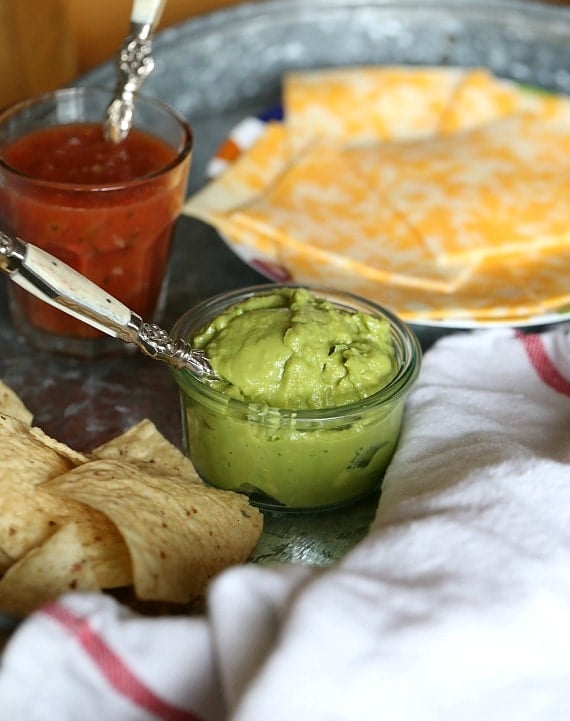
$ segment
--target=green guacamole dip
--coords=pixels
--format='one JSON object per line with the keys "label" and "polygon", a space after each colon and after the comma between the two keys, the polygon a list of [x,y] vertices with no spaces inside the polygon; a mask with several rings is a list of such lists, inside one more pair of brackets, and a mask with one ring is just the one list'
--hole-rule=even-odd
{"label": "green guacamole dip", "polygon": [[215,300],[193,313],[175,331],[191,340],[193,346],[205,350],[219,380],[205,381],[182,371],[174,372],[181,391],[187,450],[203,480],[217,487],[246,493],[263,508],[320,509],[346,503],[377,489],[398,442],[405,396],[417,373],[416,358],[404,361],[401,348],[408,342],[406,329],[375,306],[339,292],[327,296],[295,286],[275,286],[258,291],[228,294],[227,302]]}
{"label": "green guacamole dip", "polygon": [[388,383],[398,371],[387,320],[365,313],[344,311],[305,289],[283,288],[272,293],[250,298],[229,308],[193,338],[193,346],[205,351],[217,376],[223,380],[215,385],[223,393],[246,402],[262,403],[272,407],[293,410],[330,408],[347,404],[369,396]]}

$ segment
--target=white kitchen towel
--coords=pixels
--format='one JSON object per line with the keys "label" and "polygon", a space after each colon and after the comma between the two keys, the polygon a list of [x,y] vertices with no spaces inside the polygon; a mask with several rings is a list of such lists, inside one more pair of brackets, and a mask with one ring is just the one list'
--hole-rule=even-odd
{"label": "white kitchen towel", "polygon": [[0,721],[180,720],[185,721],[376,721],[566,721],[570,716],[570,328],[562,326],[541,335],[502,329],[453,334],[442,339],[426,354],[418,383],[409,398],[400,446],[386,476],[377,515],[367,537],[332,569],[320,570],[289,566],[270,568],[243,566],[224,572],[211,587],[206,614],[197,618],[147,619],[127,611],[110,598],[71,594],[37,612],[17,629],[0,664]]}

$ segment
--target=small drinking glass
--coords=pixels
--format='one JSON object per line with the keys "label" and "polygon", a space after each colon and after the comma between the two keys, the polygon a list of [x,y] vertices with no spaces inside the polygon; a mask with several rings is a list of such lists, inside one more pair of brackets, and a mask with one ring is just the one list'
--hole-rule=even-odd
{"label": "small drinking glass", "polygon": [[[135,123],[126,141],[116,144],[103,138],[102,119],[112,92],[97,87],[75,87],[50,92],[19,102],[0,113],[0,221],[3,229],[63,260],[147,320],[158,321],[164,305],[173,232],[184,201],[192,151],[191,127],[175,110],[158,101],[138,95],[135,110]],[[9,284],[10,308],[15,329],[36,348],[73,355],[91,357],[119,350],[126,346],[32,296],[14,283]]]}

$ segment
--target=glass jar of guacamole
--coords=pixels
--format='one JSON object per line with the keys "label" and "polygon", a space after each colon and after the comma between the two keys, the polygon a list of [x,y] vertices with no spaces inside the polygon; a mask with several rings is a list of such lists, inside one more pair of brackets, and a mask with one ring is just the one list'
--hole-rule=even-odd
{"label": "glass jar of guacamole", "polygon": [[186,369],[171,371],[180,390],[185,448],[203,480],[216,487],[245,493],[259,507],[276,510],[313,510],[333,508],[359,499],[377,490],[399,439],[405,399],[419,372],[422,354],[414,333],[391,312],[371,302],[345,292],[292,285],[267,284],[225,293],[197,304],[178,320],[172,331],[173,337],[183,337],[206,352],[218,378],[204,381]]}

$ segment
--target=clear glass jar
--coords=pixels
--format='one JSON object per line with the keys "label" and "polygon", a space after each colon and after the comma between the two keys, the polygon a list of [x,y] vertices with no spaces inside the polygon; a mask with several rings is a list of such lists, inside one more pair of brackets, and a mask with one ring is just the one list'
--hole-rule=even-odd
{"label": "clear glass jar", "polygon": [[[122,144],[107,143],[103,138],[101,121],[113,92],[93,86],[57,89],[22,101],[0,112],[0,224],[3,229],[63,260],[147,320],[156,320],[161,316],[166,296],[172,237],[184,200],[193,146],[192,129],[177,111],[158,101],[138,95],[134,125],[128,137]],[[7,286],[14,328],[35,348],[83,357],[96,357],[127,350],[127,346],[39,299],[12,282]]]}
{"label": "clear glass jar", "polygon": [[[405,399],[417,377],[421,362],[421,351],[417,338],[407,326],[389,311],[374,303],[346,292],[324,289],[308,288],[314,295],[327,299],[338,309],[368,313],[388,320],[397,364],[397,373],[387,385],[368,397],[346,405],[318,410],[288,410],[237,400],[213,388],[186,369],[172,371],[180,392],[185,449],[203,480],[214,487],[246,493],[257,506],[273,510],[307,510],[328,509],[357,500],[377,489],[396,448],[400,432]],[[229,307],[254,295],[274,292],[284,285],[264,284],[217,295],[194,306],[176,322],[171,335],[190,340],[205,326]]]}

